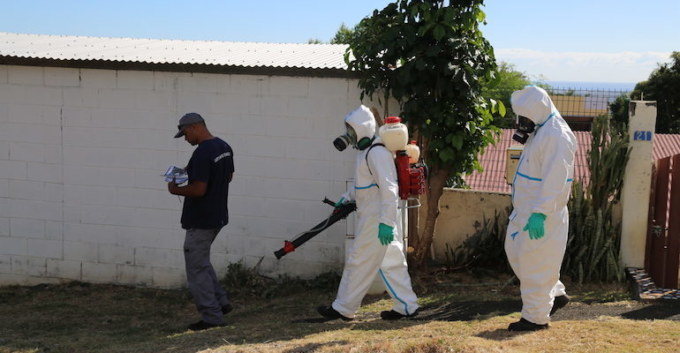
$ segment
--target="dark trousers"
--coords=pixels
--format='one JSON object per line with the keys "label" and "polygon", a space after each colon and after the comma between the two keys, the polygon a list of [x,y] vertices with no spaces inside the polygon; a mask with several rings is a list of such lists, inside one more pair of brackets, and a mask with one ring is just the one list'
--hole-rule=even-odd
{"label": "dark trousers", "polygon": [[184,246],[185,263],[188,287],[198,311],[201,315],[203,321],[213,324],[220,324],[224,323],[222,316],[221,307],[229,303],[227,294],[220,284],[210,260],[210,248],[220,229],[199,229],[193,228],[186,231]]}

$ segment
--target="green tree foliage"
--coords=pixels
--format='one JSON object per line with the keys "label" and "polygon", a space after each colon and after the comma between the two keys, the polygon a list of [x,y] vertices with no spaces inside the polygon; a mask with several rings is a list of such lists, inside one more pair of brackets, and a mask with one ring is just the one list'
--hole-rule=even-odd
{"label": "green tree foliage", "polygon": [[[343,23],[339,28],[334,36],[330,41],[330,44],[349,44],[350,40],[355,33],[354,29],[348,27]],[[324,44],[327,43],[317,38],[310,38],[306,44]]]}
{"label": "green tree foliage", "polygon": [[610,105],[611,119],[613,124],[620,128],[624,128],[628,123],[628,106],[630,102],[630,98],[628,94],[620,94]]}
{"label": "green tree foliage", "polygon": [[[532,83],[526,74],[515,69],[514,65],[506,62],[499,62],[496,76],[493,82],[483,84],[482,95],[486,98],[502,102],[505,107],[510,107],[510,97],[513,92],[521,89]],[[501,128],[512,128],[514,124],[515,115],[510,109],[505,116],[496,116],[494,124]]]}
{"label": "green tree foliage", "polygon": [[331,39],[330,44],[349,44],[351,39],[354,34],[355,30],[348,27],[343,23],[338,30],[333,38]]}
{"label": "green tree foliage", "polygon": [[[672,62],[661,64],[650,75],[648,80],[637,83],[630,95],[630,99],[635,100],[657,101],[657,107],[656,133],[680,133],[680,93],[680,52],[675,51],[671,55]],[[628,104],[629,100],[625,97],[620,97],[610,105],[614,121],[622,122],[628,123]]]}
{"label": "green tree foliage", "polygon": [[356,34],[351,37],[346,57],[350,70],[358,73],[362,99],[366,96],[393,97],[399,102],[400,115],[418,139],[430,168],[427,197],[427,217],[421,234],[409,235],[415,250],[413,256],[416,266],[423,266],[429,253],[437,217],[439,213],[438,204],[448,178],[481,169],[476,155],[487,145],[493,142],[498,129],[493,125],[494,113],[506,114],[502,103],[485,99],[482,94],[483,83],[496,83],[496,64],[492,46],[484,37],[478,26],[485,21],[485,14],[481,9],[484,0],[453,1],[415,0],[401,0],[388,4],[382,11],[375,10],[371,16],[363,19],[355,28]]}

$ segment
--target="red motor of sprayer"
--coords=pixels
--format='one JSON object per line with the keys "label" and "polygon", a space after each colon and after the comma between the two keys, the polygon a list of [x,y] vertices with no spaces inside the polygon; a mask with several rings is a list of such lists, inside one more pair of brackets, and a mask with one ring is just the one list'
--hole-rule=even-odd
{"label": "red motor of sprayer", "polygon": [[397,172],[399,189],[399,196],[402,200],[406,200],[411,196],[416,196],[425,193],[425,168],[423,164],[410,163],[409,156],[405,150],[396,151],[396,158],[395,160]]}
{"label": "red motor of sprayer", "polygon": [[407,127],[402,123],[400,118],[395,116],[390,116],[385,119],[385,124],[379,128],[379,134],[385,147],[395,154],[395,162],[397,171],[399,188],[399,196],[402,200],[406,200],[411,196],[416,196],[424,193],[425,189],[425,168],[423,164],[418,164],[420,152],[419,148],[413,140],[409,143]]}

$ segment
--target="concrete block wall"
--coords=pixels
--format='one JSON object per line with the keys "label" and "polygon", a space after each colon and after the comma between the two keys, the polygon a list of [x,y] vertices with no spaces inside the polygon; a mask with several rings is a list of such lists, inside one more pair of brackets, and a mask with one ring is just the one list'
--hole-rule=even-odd
{"label": "concrete block wall", "polygon": [[185,165],[194,149],[182,139],[172,139],[180,115],[193,111],[203,115],[212,133],[228,141],[234,149],[236,174],[230,188],[230,224],[223,229],[213,246],[213,263],[222,275],[229,263],[241,261],[248,266],[258,265],[261,273],[309,277],[342,267],[346,229],[343,221],[279,261],[272,254],[288,240],[326,218],[331,209],[320,202],[325,196],[336,198],[345,190],[345,181],[352,176],[354,152],[337,152],[330,142],[344,131],[343,116],[361,103],[355,80],[325,78],[104,70],[0,65],[0,285],[45,283],[69,280],[160,287],[180,287],[185,281],[182,247],[184,234],[180,227],[181,199],[168,193],[161,176],[169,164]]}
{"label": "concrete block wall", "polygon": [[[433,256],[437,261],[446,262],[453,251],[469,237],[483,227],[483,222],[488,221],[492,227],[496,216],[501,225],[507,225],[509,215],[512,208],[511,194],[459,189],[445,189],[440,201],[440,213],[438,217],[433,240]],[[425,219],[427,212],[427,207],[420,207],[420,220]],[[425,222],[420,222],[421,232]],[[422,205],[426,205],[425,200],[421,200]]]}

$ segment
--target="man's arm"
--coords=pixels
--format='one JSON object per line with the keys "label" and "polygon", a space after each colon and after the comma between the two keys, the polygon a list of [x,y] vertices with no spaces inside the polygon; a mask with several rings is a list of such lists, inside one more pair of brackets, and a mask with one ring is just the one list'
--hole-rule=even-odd
{"label": "man's arm", "polygon": [[206,192],[207,188],[207,183],[202,181],[194,181],[185,186],[179,186],[173,181],[170,182],[168,182],[168,190],[171,194],[188,197],[193,197],[195,198],[204,196]]}

